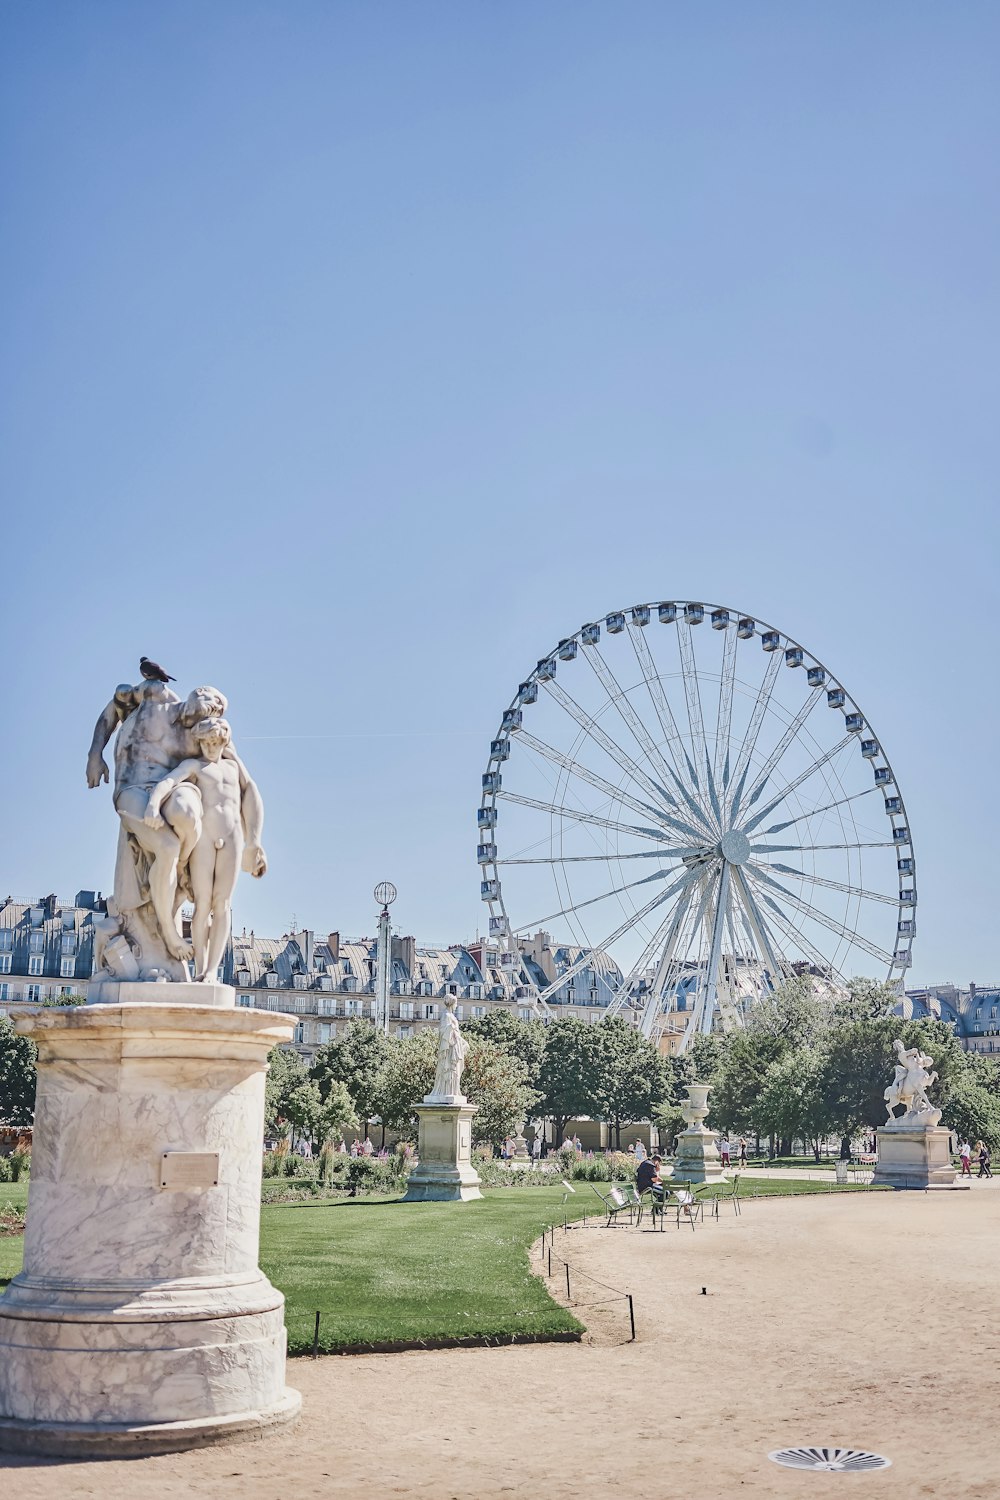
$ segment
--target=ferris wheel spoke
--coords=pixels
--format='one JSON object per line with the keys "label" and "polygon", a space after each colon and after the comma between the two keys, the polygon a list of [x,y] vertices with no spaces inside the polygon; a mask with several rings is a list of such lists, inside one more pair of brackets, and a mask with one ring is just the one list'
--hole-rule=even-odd
{"label": "ferris wheel spoke", "polygon": [[[899,906],[899,897],[886,895],[856,886],[813,875],[784,864],[777,863],[767,868],[807,881],[808,883],[857,897],[894,906]],[[765,867],[752,867],[763,871]]]}
{"label": "ferris wheel spoke", "polygon": [[[651,1034],[657,1016],[662,1008],[663,998],[668,989],[670,978],[674,970],[674,958],[680,934],[694,895],[693,879],[679,901],[672,916],[653,982],[645,1003],[640,1025],[640,1032],[647,1037]],[[637,964],[629,978],[629,989],[634,984],[637,977],[641,976],[642,970]],[[656,935],[654,944],[650,945],[649,954],[653,953],[664,935],[662,926]]]}
{"label": "ferris wheel spoke", "polygon": [[764,918],[757,904],[741,867],[736,866],[733,873],[734,885],[737,896],[754,939],[760,957],[770,964],[772,984],[778,983],[784,971],[784,965],[777,950],[774,946]]}
{"label": "ferris wheel spoke", "polygon": [[697,789],[697,777],[693,763],[686,750],[680,730],[663,688],[642,629],[630,624],[629,631],[635,653],[674,768],[672,775],[675,785],[694,814],[708,825],[705,806],[693,796],[684,779]]}
{"label": "ferris wheel spoke", "polygon": [[715,813],[717,824],[721,829],[722,814],[714,783],[707,747],[700,694],[690,625],[686,621],[678,620],[677,627],[679,651],[693,756],[696,766],[703,772],[705,780],[705,792]]}
{"label": "ferris wheel spoke", "polygon": [[691,900],[697,876],[692,872],[686,871],[673,888],[671,894],[678,894],[678,901],[667,913],[645,946],[629,972],[623,979],[610,1004],[614,1009],[610,1014],[617,1014],[631,998],[634,987],[651,961],[659,946],[666,939],[667,947],[676,942],[676,937]]}
{"label": "ferris wheel spoke", "polygon": [[[644,877],[612,888],[597,895],[569,905],[523,924],[521,930],[531,931],[546,927],[558,919],[652,882],[665,880],[677,874],[676,867],[658,870]],[[562,863],[556,859],[555,863]]]}
{"label": "ferris wheel spoke", "polygon": [[891,966],[893,962],[892,955],[855,931],[853,932],[819,909],[803,901],[780,882],[759,867],[754,867],[748,871],[750,879],[778,891],[789,906],[806,918],[823,926],[843,939],[850,945],[855,945],[873,957]]}
{"label": "ferris wheel spoke", "polygon": [[[701,877],[702,888],[697,912],[688,939],[686,952],[689,956],[692,943],[698,938],[698,949],[694,961],[700,965],[702,953],[701,943],[705,933],[707,915],[710,909],[718,877],[715,871],[711,871]],[[688,1038],[698,1029],[704,1005],[705,986],[703,980],[698,985],[695,1002],[685,1035],[685,1045]]]}
{"label": "ferris wheel spoke", "polygon": [[618,746],[583,708],[555,680],[546,680],[543,685],[549,693],[583,729],[588,736],[605,751],[608,756],[656,801],[663,803],[668,807],[676,804],[666,789],[654,782],[629,755]]}
{"label": "ferris wheel spoke", "polygon": [[770,699],[773,693],[780,667],[779,652],[771,652],[768,658],[768,662],[751,717],[732,775],[730,784],[736,787],[729,802],[730,817],[734,816],[749,768]]}
{"label": "ferris wheel spoke", "polygon": [[527,797],[505,790],[499,790],[496,795],[498,800],[556,815],[570,820],[653,841],[666,842],[669,835],[662,829],[624,824],[598,815]]}
{"label": "ferris wheel spoke", "polygon": [[[587,659],[606,692],[610,702],[646,756],[650,765],[666,781],[673,779],[673,773],[664,760],[658,747],[605,660],[597,645],[587,648]],[[704,814],[699,807],[698,814],[701,821],[705,822]],[[675,805],[674,798],[669,799]]]}
{"label": "ferris wheel spoke", "polygon": [[897,847],[894,841],[890,840],[864,841],[823,844],[787,845],[767,845],[761,844],[751,845],[751,853],[757,854],[813,852],[820,851],[842,851],[866,848],[888,848]]}
{"label": "ferris wheel spoke", "polygon": [[772,921],[791,943],[793,948],[797,948],[813,966],[823,974],[830,975],[836,982],[843,983],[843,977],[835,967],[804,935],[794,924],[772,896],[762,889],[760,898],[770,911]]}
{"label": "ferris wheel spoke", "polygon": [[576,961],[568,967],[548,989],[557,988],[565,984],[579,972],[593,961],[592,956],[595,951],[600,952],[606,950],[653,911],[670,899],[691,877],[691,872],[686,871],[679,881],[665,891],[660,893],[628,918],[593,948],[586,949]]}
{"label": "ferris wheel spoke", "polygon": [[[824,691],[823,687],[816,687],[809,695],[797,714],[790,723],[762,769],[758,774],[749,794],[745,799],[745,807],[751,807],[762,793],[774,770],[794,740]],[[735,816],[744,800],[741,786],[734,799],[732,811]]]}
{"label": "ferris wheel spoke", "polygon": [[774,825],[762,831],[762,836],[769,836],[782,832],[796,824],[845,805],[853,801],[869,796],[879,789],[873,785],[864,791],[841,798],[830,803],[803,813],[796,817],[785,822]]}
{"label": "ferris wheel spoke", "polygon": [[[599,862],[607,865],[613,858],[615,864],[624,860],[641,859],[661,859],[674,856],[680,857],[695,852],[691,849],[661,848],[624,853],[567,856],[559,855],[558,862],[562,864]],[[550,866],[554,863],[554,855],[534,857],[519,857],[499,858],[492,862],[498,867],[505,866],[542,864]]]}
{"label": "ferris wheel spoke", "polygon": [[749,834],[753,830],[790,795],[851,743],[855,736],[847,734],[836,745],[812,762],[809,767],[787,785],[764,807],[758,811],[754,817],[741,825],[744,832]]}
{"label": "ferris wheel spoke", "polygon": [[695,839],[701,838],[700,831],[664,812],[661,806],[654,806],[640,802],[569,756],[522,730],[519,735],[518,742],[558,766],[586,782],[609,797],[643,816],[653,816],[677,831]]}
{"label": "ferris wheel spoke", "polygon": [[716,894],[705,991],[705,1000],[701,1018],[701,1032],[710,1032],[718,995],[718,975],[726,918],[728,912],[731,865],[723,860]]}
{"label": "ferris wheel spoke", "polygon": [[728,784],[730,766],[729,757],[736,655],[738,637],[735,630],[728,628],[725,632],[724,651],[717,718],[714,777],[716,786],[724,789]]}

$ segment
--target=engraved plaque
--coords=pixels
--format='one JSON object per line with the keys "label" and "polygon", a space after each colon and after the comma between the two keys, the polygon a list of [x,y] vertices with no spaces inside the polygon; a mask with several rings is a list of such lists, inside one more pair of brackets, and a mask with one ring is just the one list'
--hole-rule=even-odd
{"label": "engraved plaque", "polygon": [[160,1188],[174,1190],[187,1190],[218,1186],[220,1153],[216,1152],[188,1152],[172,1151],[162,1153],[160,1160]]}

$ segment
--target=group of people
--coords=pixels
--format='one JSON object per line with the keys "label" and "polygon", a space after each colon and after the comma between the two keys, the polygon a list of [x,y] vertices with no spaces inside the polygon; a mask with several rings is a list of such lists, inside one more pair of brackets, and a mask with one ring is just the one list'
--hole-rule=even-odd
{"label": "group of people", "polygon": [[965,1177],[972,1177],[971,1163],[974,1148],[979,1166],[977,1177],[982,1178],[992,1178],[990,1150],[985,1143],[979,1139],[973,1149],[967,1139],[961,1142],[959,1148],[959,1154],[961,1165],[960,1176]]}
{"label": "group of people", "polygon": [[[727,1134],[723,1134],[720,1139],[719,1146],[721,1164],[724,1168],[731,1166],[732,1146]],[[738,1143],[738,1165],[744,1168],[747,1164],[747,1142],[745,1137],[740,1136]]]}

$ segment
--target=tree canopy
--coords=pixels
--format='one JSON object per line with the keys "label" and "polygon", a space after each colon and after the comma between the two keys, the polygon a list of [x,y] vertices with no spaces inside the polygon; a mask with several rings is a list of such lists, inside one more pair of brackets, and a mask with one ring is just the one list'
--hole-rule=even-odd
{"label": "tree canopy", "polygon": [[7,1016],[0,1016],[0,1123],[15,1126],[27,1126],[32,1124],[35,1104],[36,1084],[36,1048],[28,1037],[19,1036]]}

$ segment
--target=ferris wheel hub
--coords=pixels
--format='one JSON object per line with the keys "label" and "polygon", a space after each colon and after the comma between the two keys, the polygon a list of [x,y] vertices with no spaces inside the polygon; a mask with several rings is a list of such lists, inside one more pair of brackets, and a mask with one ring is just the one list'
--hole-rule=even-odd
{"label": "ferris wheel hub", "polygon": [[751,850],[750,840],[745,833],[738,829],[729,829],[722,837],[719,847],[719,851],[727,862],[734,865],[743,865],[749,858]]}

